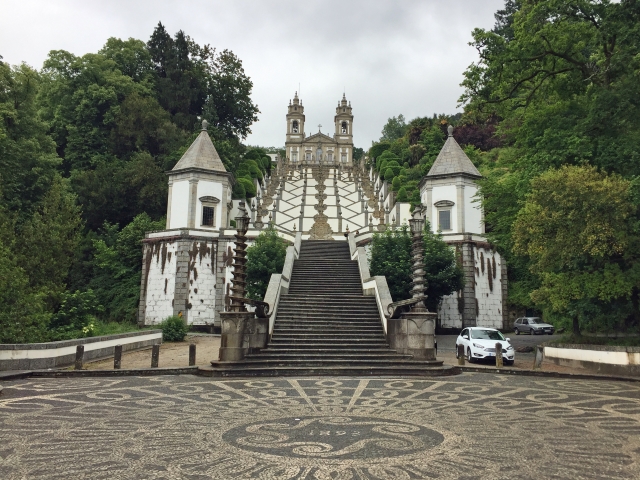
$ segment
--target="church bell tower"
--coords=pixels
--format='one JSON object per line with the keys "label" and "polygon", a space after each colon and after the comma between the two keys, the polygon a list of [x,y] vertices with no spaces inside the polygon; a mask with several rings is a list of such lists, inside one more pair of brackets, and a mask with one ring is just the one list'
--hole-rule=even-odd
{"label": "church bell tower", "polygon": [[335,130],[334,137],[338,145],[337,161],[343,164],[353,165],[353,117],[351,104],[347,100],[344,93],[343,98],[337,105],[335,118],[334,116]]}
{"label": "church bell tower", "polygon": [[302,151],[301,147],[304,137],[305,139],[304,125],[305,119],[304,108],[300,101],[296,91],[293,101],[290,101],[288,108],[288,112],[286,116],[287,126],[287,130],[285,146],[286,150],[286,156],[294,163],[302,160]]}

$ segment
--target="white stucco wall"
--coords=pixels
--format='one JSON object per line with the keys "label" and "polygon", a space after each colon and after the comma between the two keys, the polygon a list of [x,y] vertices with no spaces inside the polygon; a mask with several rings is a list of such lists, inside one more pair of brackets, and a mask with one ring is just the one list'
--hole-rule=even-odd
{"label": "white stucco wall", "polygon": [[176,243],[163,242],[155,244],[146,244],[144,251],[145,258],[150,248],[153,253],[147,275],[147,281],[146,285],[147,291],[145,305],[145,325],[154,325],[173,315],[173,303],[175,287],[176,261]]}
{"label": "white stucco wall", "polygon": [[[447,185],[445,186],[434,186],[432,192],[432,203],[428,208],[431,224],[434,230],[438,230],[438,222],[437,213],[438,209],[433,205],[437,202],[445,200],[453,202],[455,204],[451,209],[451,230],[445,231],[442,233],[457,233],[459,229],[457,218],[458,203],[457,200],[457,190],[455,185]],[[426,204],[426,197],[422,202]]]}
{"label": "white stucco wall", "polygon": [[[475,275],[476,287],[476,297],[478,300],[478,308],[477,325],[480,326],[496,328],[502,328],[502,292],[501,269],[501,258],[498,253],[486,248],[474,248],[476,271]],[[491,280],[488,278],[491,272]],[[490,270],[487,264],[491,265]],[[493,265],[495,261],[495,271]]]}
{"label": "white stucco wall", "polygon": [[202,204],[198,199],[196,204],[196,215],[195,222],[196,228],[213,228],[217,229],[221,228],[222,208],[226,208],[226,202],[223,198],[223,188],[221,183],[209,181],[199,180],[197,187],[197,198],[200,198],[204,196],[212,196],[220,200],[215,209],[215,223],[214,227],[208,227],[202,226]]}
{"label": "white stucco wall", "polygon": [[478,200],[475,196],[478,191],[478,186],[470,186],[468,185],[464,187],[465,213],[465,232],[481,234],[484,233],[484,228],[482,218],[482,211]]}
{"label": "white stucco wall", "polygon": [[190,254],[189,275],[189,302],[191,305],[188,315],[188,323],[196,325],[214,324],[215,294],[216,279],[213,259],[215,258],[215,247],[208,242],[206,243],[205,248],[202,248],[205,242],[197,242],[198,253]]}
{"label": "white stucco wall", "polygon": [[189,184],[188,180],[181,180],[173,183],[171,197],[171,213],[169,229],[182,228],[186,228],[188,225],[188,208],[189,188]]}

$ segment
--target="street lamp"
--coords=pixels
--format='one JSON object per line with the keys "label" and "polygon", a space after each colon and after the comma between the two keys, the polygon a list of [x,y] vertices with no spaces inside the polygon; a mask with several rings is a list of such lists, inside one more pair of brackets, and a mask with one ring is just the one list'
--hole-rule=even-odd
{"label": "street lamp", "polygon": [[[235,217],[237,231],[235,235],[236,239],[233,260],[233,278],[231,291],[233,292],[232,297],[241,298],[245,298],[246,275],[245,271],[246,257],[246,235],[248,228],[250,219],[245,208],[245,201],[239,202],[239,209],[238,216]],[[230,311],[235,312],[247,312],[245,305],[241,302],[232,298],[230,306]]]}

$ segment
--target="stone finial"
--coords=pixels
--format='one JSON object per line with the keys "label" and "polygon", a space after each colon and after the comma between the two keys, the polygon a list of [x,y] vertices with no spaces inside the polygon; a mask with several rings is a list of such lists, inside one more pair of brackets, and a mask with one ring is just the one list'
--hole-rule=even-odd
{"label": "stone finial", "polygon": [[451,137],[453,136],[453,132],[454,128],[452,125],[449,125],[447,129],[448,133],[448,136]]}
{"label": "stone finial", "polygon": [[203,118],[202,123],[202,131],[207,131],[208,125],[208,123],[205,118],[204,120]]}

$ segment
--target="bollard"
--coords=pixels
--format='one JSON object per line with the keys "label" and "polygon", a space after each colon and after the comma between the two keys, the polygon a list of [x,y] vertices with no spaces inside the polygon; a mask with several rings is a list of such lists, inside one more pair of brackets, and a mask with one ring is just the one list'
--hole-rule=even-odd
{"label": "bollard", "polygon": [[76,349],[75,368],[75,370],[82,370],[83,368],[84,346],[85,345],[78,345]]}
{"label": "bollard", "polygon": [[114,369],[121,369],[122,349],[122,345],[116,345],[114,349]]}
{"label": "bollard", "polygon": [[158,368],[159,360],[160,348],[160,344],[155,344],[157,345],[153,345],[152,350],[151,364],[151,368]]}
{"label": "bollard", "polygon": [[544,353],[544,347],[538,344],[535,348],[535,355],[533,369],[536,370],[540,369],[543,361]]}
{"label": "bollard", "polygon": [[458,360],[458,365],[463,366],[465,365],[464,346],[465,345],[459,345],[457,346]]}
{"label": "bollard", "polygon": [[196,344],[190,344],[189,347],[189,366],[194,366],[196,363]]}
{"label": "bollard", "polygon": [[497,343],[495,344],[496,362],[496,368],[502,368],[503,366],[502,348],[502,344],[501,343]]}

